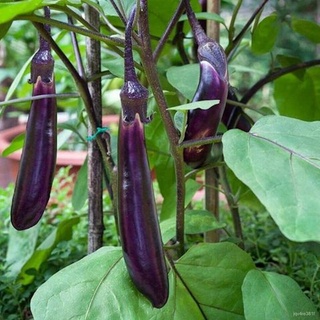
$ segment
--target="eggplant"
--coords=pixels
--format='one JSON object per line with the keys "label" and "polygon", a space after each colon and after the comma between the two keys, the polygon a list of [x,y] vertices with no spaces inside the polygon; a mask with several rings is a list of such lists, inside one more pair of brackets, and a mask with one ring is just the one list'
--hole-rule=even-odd
{"label": "eggplant", "polygon": [[[209,137],[215,136],[225,108],[228,91],[228,81],[227,60],[222,47],[215,41],[207,37],[195,16],[187,0],[186,5],[187,13],[197,45],[198,45],[197,54],[200,66],[200,80],[195,94],[192,100],[194,102],[204,100],[219,100],[219,103],[206,110],[199,109],[189,110],[188,115],[187,126],[184,141],[196,140]],[[205,163],[211,150],[212,144],[189,147],[184,149],[184,161],[190,166],[194,168],[199,167]]]}
{"label": "eggplant", "polygon": [[147,108],[148,90],[139,83],[135,72],[132,54],[131,31],[135,13],[131,13],[126,29],[125,66],[125,82],[120,94],[122,108],[121,117],[119,124],[118,143],[118,217],[120,236],[124,259],[129,274],[136,287],[145,297],[149,299],[154,307],[161,308],[166,302],[168,298],[168,277],[156,208],[144,136],[144,123],[151,121],[146,115]]}
{"label": "eggplant", "polygon": [[[49,199],[55,171],[56,156],[57,150],[57,110],[56,99],[51,97],[33,101],[31,107],[26,129],[26,136],[21,158],[15,186],[11,209],[11,221],[13,226],[18,230],[28,229],[38,223],[43,214]],[[30,82],[34,83],[33,96],[49,94],[55,94],[55,86],[53,73],[54,61],[51,54],[49,44],[40,36],[40,47],[31,62],[31,78]]]}

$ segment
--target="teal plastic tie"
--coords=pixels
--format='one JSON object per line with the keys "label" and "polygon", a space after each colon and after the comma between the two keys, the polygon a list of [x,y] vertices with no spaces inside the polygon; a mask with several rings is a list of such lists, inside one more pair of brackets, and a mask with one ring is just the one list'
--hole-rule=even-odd
{"label": "teal plastic tie", "polygon": [[97,127],[97,131],[92,135],[87,137],[87,141],[91,142],[95,140],[98,135],[103,133],[107,132],[108,128],[109,127]]}

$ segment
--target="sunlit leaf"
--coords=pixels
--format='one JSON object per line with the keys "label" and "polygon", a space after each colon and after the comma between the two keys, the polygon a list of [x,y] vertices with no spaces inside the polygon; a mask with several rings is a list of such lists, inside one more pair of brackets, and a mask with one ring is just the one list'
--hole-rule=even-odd
{"label": "sunlit leaf", "polygon": [[239,179],[243,181],[255,194],[270,213],[284,235],[293,241],[320,241],[320,231],[318,227],[320,223],[319,199],[320,189],[320,122],[309,122],[278,116],[266,116],[259,120],[248,133],[238,130],[231,130],[223,136],[223,151],[226,162]]}
{"label": "sunlit leaf", "polygon": [[250,270],[246,276],[242,288],[245,314],[246,320],[262,320],[279,319],[283,320],[302,319],[307,319],[314,320],[319,319],[319,314],[313,304],[304,294],[298,285],[294,280],[287,276],[271,272],[264,272],[257,270]]}

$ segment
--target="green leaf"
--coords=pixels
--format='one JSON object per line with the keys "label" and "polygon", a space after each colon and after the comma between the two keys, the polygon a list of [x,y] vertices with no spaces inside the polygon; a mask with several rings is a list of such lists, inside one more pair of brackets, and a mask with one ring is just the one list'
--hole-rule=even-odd
{"label": "green leaf", "polygon": [[167,71],[166,76],[167,74],[167,79],[171,85],[179,91],[183,96],[189,100],[193,100],[192,99],[197,88],[200,76],[200,69],[199,64],[189,64],[187,65],[170,67]]}
{"label": "green leaf", "polygon": [[251,48],[253,53],[259,55],[264,54],[270,52],[273,48],[277,39],[280,28],[280,23],[277,14],[273,13],[262,20],[255,29],[252,35],[252,43]]}
{"label": "green leaf", "polygon": [[[204,210],[186,210],[185,215],[185,234],[194,234],[203,233],[212,230],[220,229],[225,227],[225,223],[218,222],[212,213],[208,211]],[[176,231],[176,217],[172,217],[165,220],[160,223],[161,233],[162,231],[162,240],[164,244],[170,240],[175,237]]]}
{"label": "green leaf", "polygon": [[84,163],[81,167],[77,174],[77,176],[72,195],[72,205],[75,210],[81,210],[85,203],[88,198],[88,192],[87,185],[88,187],[87,178],[87,169],[88,171],[87,164],[87,157]]}
{"label": "green leaf", "polygon": [[246,320],[262,320],[279,319],[283,320],[302,319],[319,319],[319,314],[313,304],[304,294],[298,285],[294,280],[287,276],[271,272],[264,272],[257,270],[250,270],[247,274],[244,280],[242,288],[245,316]]}
{"label": "green leaf", "polygon": [[320,67],[314,67],[304,71],[304,77],[297,77],[296,74],[288,74],[281,77],[274,82],[274,97],[280,114],[285,116],[292,117],[307,121],[320,120]]}
{"label": "green leaf", "polygon": [[15,279],[21,271],[22,268],[34,252],[38,237],[39,229],[40,224],[37,225],[27,230],[19,231],[15,230],[13,227],[10,227],[9,232],[9,237],[7,253],[5,266],[7,270],[5,274],[6,277]]}
{"label": "green leaf", "polygon": [[185,233],[188,234],[194,234],[203,233],[212,230],[220,229],[226,226],[226,224],[224,223],[219,222],[212,213],[206,210],[186,210],[185,215]]}
{"label": "green leaf", "polygon": [[221,101],[219,100],[201,100],[203,101],[198,101],[180,105],[168,108],[168,110],[184,111],[197,109],[206,110],[216,105]]}
{"label": "green leaf", "polygon": [[153,308],[150,302],[141,294],[137,290],[130,279],[123,260],[121,248],[115,247],[104,247],[56,273],[46,282],[38,288],[31,301],[31,310],[35,320],[72,319],[115,320],[121,319],[158,320],[168,319],[176,320],[195,319],[199,320],[212,319],[244,320],[243,314],[241,285],[246,274],[254,265],[249,255],[231,243],[220,243],[218,244],[201,244],[190,249],[176,264],[179,277],[170,270],[169,277],[169,298],[167,304],[161,309]]}
{"label": "green leaf", "polygon": [[[232,243],[218,243],[216,244],[200,244],[193,247],[177,262],[176,267],[180,275],[203,311],[207,319],[232,320],[244,320],[241,286],[248,271],[255,267],[251,257]],[[187,319],[193,319],[191,316]]]}
{"label": "green leaf", "polygon": [[31,309],[35,320],[74,319],[115,320],[119,319],[160,320],[164,319],[181,320],[188,318],[204,320],[198,306],[184,286],[180,279],[171,273],[169,274],[170,286],[170,294],[168,303],[161,309],[153,308],[150,302],[141,294],[136,289],[130,279],[123,260],[121,248],[109,247],[103,247],[79,261],[65,268],[51,277],[48,281],[38,288],[31,301]]}
{"label": "green leaf", "polygon": [[58,226],[37,248],[32,255],[24,265],[20,273],[19,278],[19,282],[24,285],[30,284],[34,278],[34,274],[30,275],[29,270],[35,271],[39,270],[42,263],[46,261],[50,255],[52,251],[60,242],[70,240],[72,236],[72,228],[80,221],[79,217],[75,217],[67,220],[62,221]]}
{"label": "green leaf", "polygon": [[24,145],[25,133],[20,133],[22,134],[17,135],[11,142],[9,146],[5,149],[3,151],[1,155],[4,157],[6,157],[16,151],[21,149],[23,146]]}
{"label": "green leaf", "polygon": [[184,140],[187,123],[188,116],[186,111],[177,111],[174,115],[174,119],[175,127],[179,130],[180,134],[179,143],[180,143]]}
{"label": "green leaf", "polygon": [[[24,64],[14,79],[6,95],[5,101],[8,101],[13,95],[22,78],[27,72],[27,70],[33,57],[32,55]],[[0,16],[1,18],[1,14]]]}
{"label": "green leaf", "polygon": [[315,43],[320,43],[320,28],[319,24],[309,20],[305,20],[301,19],[293,18],[291,22],[292,29],[296,32],[300,34],[305,37],[311,41]]}
{"label": "green leaf", "polygon": [[240,180],[250,187],[255,194],[270,213],[284,235],[294,241],[320,241],[320,231],[318,227],[320,223],[319,201],[318,196],[320,192],[320,129],[320,122],[309,122],[278,116],[267,116],[260,119],[252,128],[248,134],[239,130],[231,130],[223,135],[223,151],[226,163]]}

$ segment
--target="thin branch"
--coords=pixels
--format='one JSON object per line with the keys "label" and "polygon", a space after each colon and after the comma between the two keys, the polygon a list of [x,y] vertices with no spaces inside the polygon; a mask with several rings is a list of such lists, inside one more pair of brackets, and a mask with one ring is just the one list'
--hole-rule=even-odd
{"label": "thin branch", "polygon": [[161,87],[160,82],[155,64],[151,47],[151,43],[149,29],[147,0],[141,0],[139,19],[139,23],[142,46],[141,54],[142,56],[142,61],[147,79],[152,89],[155,98],[157,102],[162,119],[168,136],[172,154],[175,164],[177,199],[177,223],[176,227],[177,241],[179,245],[179,255],[182,255],[184,251],[184,211],[185,193],[184,172],[183,151],[184,150],[178,147],[179,140],[179,136],[175,127],[169,111],[167,109],[167,103]]}
{"label": "thin branch", "polygon": [[85,20],[82,16],[78,14],[68,7],[66,6],[52,5],[51,8],[65,13],[66,15],[71,17],[79,22],[85,27],[90,30],[97,32],[99,31],[92,25]]}
{"label": "thin branch", "polygon": [[29,96],[29,97],[13,99],[5,101],[1,101],[0,103],[0,107],[8,105],[22,103],[31,101],[36,100],[38,100],[46,98],[56,98],[61,99],[78,98],[80,97],[79,93],[67,93],[65,94],[49,94],[33,96]]}
{"label": "thin branch", "polygon": [[[85,75],[85,73],[82,58],[80,52],[79,45],[77,39],[76,33],[75,32],[71,32],[71,38],[75,55],[76,60],[78,68],[79,75],[82,77],[86,76]],[[74,25],[73,20],[71,16],[68,16],[68,20],[69,24]]]}
{"label": "thin branch", "polygon": [[236,37],[230,42],[225,50],[226,55],[229,56],[230,54],[240,42],[245,34],[249,28],[251,24],[269,0],[264,0],[260,5],[254,12],[245,25]]}
{"label": "thin branch", "polygon": [[181,0],[168,25],[161,38],[158,42],[158,44],[154,51],[153,55],[154,61],[157,61],[161,52],[161,51],[166,43],[173,29],[178,22],[184,10],[184,2],[185,1]]}
{"label": "thin branch", "polygon": [[218,168],[220,181],[222,188],[223,189],[232,215],[235,232],[236,238],[237,236],[240,240],[239,247],[243,249],[244,249],[244,244],[242,228],[241,221],[239,213],[239,208],[237,202],[236,202],[231,189],[227,176],[226,170],[226,166],[222,166]]}
{"label": "thin branch", "polygon": [[320,65],[320,59],[316,59],[318,60],[313,60],[296,64],[297,65],[292,65],[270,73],[265,76],[265,77],[261,79],[253,86],[247,91],[240,101],[242,104],[246,104],[264,85],[277,79],[284,75],[303,69],[304,69],[318,65]]}
{"label": "thin branch", "polygon": [[206,137],[201,139],[185,141],[181,142],[179,145],[180,148],[187,148],[196,146],[209,144],[216,143],[220,143],[222,138],[221,135],[220,136]]}
{"label": "thin branch", "polygon": [[48,24],[55,27],[86,36],[95,40],[100,41],[109,45],[114,49],[118,51],[116,46],[120,46],[124,47],[124,43],[123,39],[112,37],[107,36],[100,33],[96,31],[94,31],[73,25],[60,21],[53,19],[48,19],[35,15],[21,15],[16,19],[21,20],[28,20],[35,23]]}

